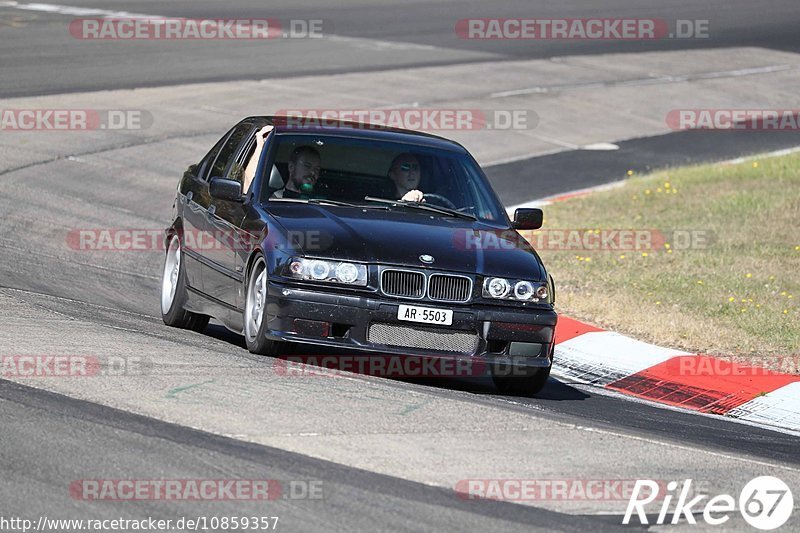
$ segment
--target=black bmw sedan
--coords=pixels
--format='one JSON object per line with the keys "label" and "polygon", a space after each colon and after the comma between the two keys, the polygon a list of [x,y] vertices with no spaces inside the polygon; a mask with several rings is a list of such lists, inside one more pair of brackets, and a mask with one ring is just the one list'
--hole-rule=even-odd
{"label": "black bmw sedan", "polygon": [[501,392],[534,395],[546,384],[552,363],[556,320],[553,283],[537,253],[517,231],[537,229],[542,225],[541,209],[518,209],[511,221],[476,161],[461,145],[437,136],[358,123],[298,126],[281,117],[248,117],[229,130],[198,163],[187,168],[178,186],[171,225],[166,231],[166,251],[161,294],[162,317],[166,325],[203,331],[211,316],[244,338],[251,353],[279,356],[288,342],[404,357],[449,358],[483,362]]}

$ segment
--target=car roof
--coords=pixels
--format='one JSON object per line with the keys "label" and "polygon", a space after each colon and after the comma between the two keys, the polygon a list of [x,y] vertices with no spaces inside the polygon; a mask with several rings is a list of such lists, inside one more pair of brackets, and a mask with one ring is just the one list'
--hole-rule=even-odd
{"label": "car roof", "polygon": [[[311,118],[306,119],[276,115],[256,116],[249,117],[244,120],[264,120],[274,125],[277,134],[289,133],[304,134],[334,135],[362,139],[369,139],[378,141],[399,142],[466,153],[468,152],[461,144],[443,137],[417,131],[391,127],[363,122],[345,121],[336,121],[340,125],[332,126],[315,123],[315,119]],[[308,124],[300,125],[293,124],[299,120],[306,120]]]}

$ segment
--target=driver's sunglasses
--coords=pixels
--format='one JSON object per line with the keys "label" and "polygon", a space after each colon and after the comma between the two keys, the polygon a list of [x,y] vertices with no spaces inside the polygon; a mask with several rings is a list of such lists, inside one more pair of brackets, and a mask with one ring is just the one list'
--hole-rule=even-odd
{"label": "driver's sunglasses", "polygon": [[417,163],[403,163],[399,165],[399,169],[405,172],[414,171],[419,171],[421,166]]}

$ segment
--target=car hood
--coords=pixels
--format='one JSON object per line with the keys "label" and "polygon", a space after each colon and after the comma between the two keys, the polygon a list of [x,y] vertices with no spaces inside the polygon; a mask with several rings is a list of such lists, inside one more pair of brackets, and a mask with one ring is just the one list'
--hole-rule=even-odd
{"label": "car hood", "polygon": [[[397,208],[388,210],[273,202],[267,206],[269,213],[283,230],[280,235],[271,235],[266,238],[290,253],[302,254],[310,257],[331,258],[359,262],[413,267],[544,281],[546,274],[538,256],[528,243],[514,230],[496,228],[480,222],[416,210]],[[433,256],[435,262],[426,266],[420,259],[421,254]]]}

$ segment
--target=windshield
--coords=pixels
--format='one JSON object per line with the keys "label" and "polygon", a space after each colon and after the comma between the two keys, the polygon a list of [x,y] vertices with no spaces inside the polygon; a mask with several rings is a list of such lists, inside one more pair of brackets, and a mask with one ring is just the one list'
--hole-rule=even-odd
{"label": "windshield", "polygon": [[408,209],[413,202],[401,202],[395,207],[423,214],[440,213],[466,214],[483,221],[507,222],[505,211],[477,165],[467,154],[418,145],[336,136],[325,136],[306,134],[285,134],[276,136],[276,144],[268,186],[261,189],[262,201],[306,199],[330,200],[360,206],[387,206],[379,200],[400,200],[411,191],[420,191],[424,200],[420,205],[436,209]]}

